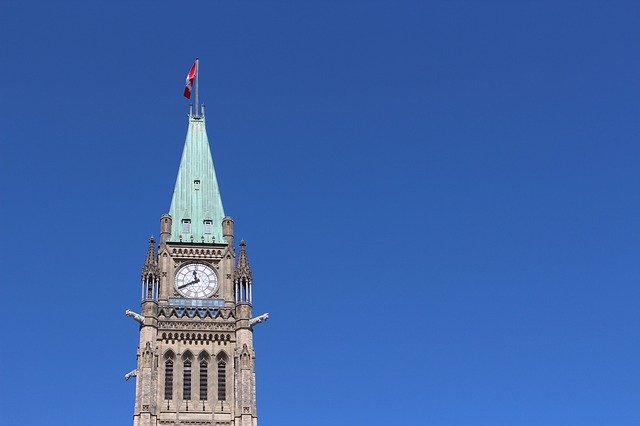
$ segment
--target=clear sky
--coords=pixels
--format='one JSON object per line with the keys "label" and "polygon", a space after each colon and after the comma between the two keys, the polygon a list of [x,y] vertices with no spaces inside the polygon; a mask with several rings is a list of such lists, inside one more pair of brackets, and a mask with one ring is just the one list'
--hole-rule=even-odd
{"label": "clear sky", "polygon": [[254,312],[271,312],[270,321],[256,328],[258,406],[260,426],[391,425],[608,425],[640,425],[639,309],[640,199],[640,2],[611,1],[189,1],[0,1],[0,156],[2,339],[0,354],[0,425],[131,425],[135,384],[122,376],[135,367],[137,326],[123,311],[139,308],[139,277],[150,234],[158,235],[159,216],[168,211],[187,125],[187,102],[182,96],[185,75],[195,56],[201,57],[201,98],[207,105],[208,132],[226,213],[235,218],[237,238],[245,238],[254,274]]}

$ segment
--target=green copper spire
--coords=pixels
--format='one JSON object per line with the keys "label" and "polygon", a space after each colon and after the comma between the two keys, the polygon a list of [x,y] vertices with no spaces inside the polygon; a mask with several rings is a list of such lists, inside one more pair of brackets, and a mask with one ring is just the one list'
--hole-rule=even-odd
{"label": "green copper spire", "polygon": [[222,221],[224,217],[223,207],[212,158],[205,126],[204,111],[203,107],[201,116],[189,115],[188,129],[170,209],[172,221],[170,242],[224,243],[222,228]]}

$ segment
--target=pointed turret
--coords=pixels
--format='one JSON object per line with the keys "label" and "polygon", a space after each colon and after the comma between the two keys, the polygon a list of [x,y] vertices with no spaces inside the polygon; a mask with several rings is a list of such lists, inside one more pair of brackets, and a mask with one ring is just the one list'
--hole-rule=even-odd
{"label": "pointed turret", "polygon": [[234,278],[236,302],[247,302],[251,303],[252,299],[252,273],[246,252],[246,244],[243,239],[240,243],[240,251],[236,267],[234,271]]}
{"label": "pointed turret", "polygon": [[236,278],[244,278],[249,281],[253,280],[252,279],[252,274],[248,259],[246,252],[246,242],[243,240],[241,240],[240,245],[240,252],[235,273]]}
{"label": "pointed turret", "polygon": [[143,267],[141,272],[142,290],[143,301],[146,300],[157,300],[158,292],[158,286],[160,275],[158,264],[158,256],[155,244],[155,239],[152,235],[149,240],[149,246]]}
{"label": "pointed turret", "polygon": [[149,245],[147,253],[143,267],[141,273],[143,282],[147,278],[151,277],[155,279],[159,278],[159,269],[158,264],[157,253],[155,245],[155,239],[152,235],[148,241]]}
{"label": "pointed turret", "polygon": [[189,115],[188,129],[170,208],[170,214],[172,218],[171,233],[168,241],[175,242],[216,243],[224,244],[222,225],[222,221],[225,216],[207,135],[203,107],[201,116]]}

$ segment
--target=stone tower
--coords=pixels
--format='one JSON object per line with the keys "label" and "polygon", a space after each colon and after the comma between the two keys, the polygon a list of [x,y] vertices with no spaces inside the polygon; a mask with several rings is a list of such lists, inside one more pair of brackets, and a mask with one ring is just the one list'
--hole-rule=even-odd
{"label": "stone tower", "polygon": [[124,379],[136,376],[136,390],[133,426],[169,425],[174,426],[257,426],[257,421],[253,337],[253,326],[269,318],[267,314],[252,318],[252,272],[248,261],[245,241],[240,242],[237,257],[234,245],[234,222],[224,212],[206,131],[203,107],[200,115],[188,114],[188,129],[169,213],[160,218],[160,244],[151,237],[141,276],[141,314],[127,310],[126,314],[138,322],[140,330],[136,369],[127,374]]}

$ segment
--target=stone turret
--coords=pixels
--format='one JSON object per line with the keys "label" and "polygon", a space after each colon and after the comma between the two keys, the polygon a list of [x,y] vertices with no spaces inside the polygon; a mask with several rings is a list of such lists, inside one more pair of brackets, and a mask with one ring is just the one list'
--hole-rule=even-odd
{"label": "stone turret", "polygon": [[232,218],[228,216],[223,219],[222,225],[223,229],[223,236],[229,246],[230,247],[234,247],[234,222]]}
{"label": "stone turret", "polygon": [[134,421],[137,426],[151,426],[156,424],[156,419],[158,406],[155,397],[157,386],[157,352],[156,348],[157,332],[157,325],[158,297],[160,277],[160,270],[158,264],[158,255],[155,243],[155,239],[152,235],[148,241],[149,245],[143,266],[141,271],[142,291],[140,330],[140,335],[137,354],[136,383],[136,403],[134,409]]}
{"label": "stone turret", "polygon": [[246,252],[246,244],[243,239],[240,243],[240,252],[236,268],[234,272],[234,283],[236,299],[237,303],[252,303],[252,274],[248,259]]}
{"label": "stone turret", "polygon": [[149,246],[143,267],[141,273],[141,279],[143,288],[142,291],[142,297],[143,301],[148,300],[157,300],[158,294],[158,284],[160,276],[160,273],[158,265],[158,257],[155,245],[155,239],[152,235],[149,240]]}
{"label": "stone turret", "polygon": [[155,245],[155,240],[154,236],[151,236],[148,241],[149,245],[146,257],[142,269],[142,279],[144,280],[149,277],[157,278],[159,274],[158,264],[157,259],[157,253]]}
{"label": "stone turret", "polygon": [[252,309],[252,273],[246,251],[246,244],[243,239],[240,243],[240,251],[236,267],[234,271],[234,285],[236,297],[236,346],[234,355],[236,368],[235,385],[236,389],[235,412],[235,425],[244,426],[253,426],[257,420],[256,394],[255,383],[255,353],[253,347],[253,329],[251,325]]}
{"label": "stone turret", "polygon": [[170,214],[165,214],[161,216],[160,225],[160,244],[164,246],[171,236],[172,222],[172,218]]}

